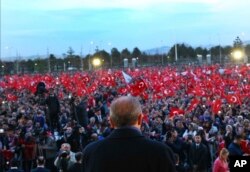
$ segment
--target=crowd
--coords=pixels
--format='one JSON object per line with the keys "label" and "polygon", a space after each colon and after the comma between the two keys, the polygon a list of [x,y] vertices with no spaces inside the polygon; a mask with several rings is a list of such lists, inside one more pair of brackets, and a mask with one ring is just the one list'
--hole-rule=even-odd
{"label": "crowd", "polygon": [[[59,73],[40,75],[9,75],[1,76],[0,81],[0,171],[7,171],[14,164],[25,172],[29,172],[37,166],[36,159],[41,156],[45,158],[45,166],[52,171],[68,171],[73,169],[73,165],[77,162],[81,169],[82,152],[89,143],[104,139],[112,132],[109,121],[109,106],[114,99],[120,96],[129,94],[138,97],[141,103],[144,117],[141,131],[145,137],[167,144],[175,154],[177,171],[218,171],[220,165],[226,165],[218,161],[224,158],[225,163],[228,155],[250,155],[250,67],[246,65],[236,66],[229,65],[223,67],[218,65],[202,66],[188,66],[170,66],[159,68],[154,67],[126,70],[127,76],[123,76],[122,71],[118,70],[101,70],[89,72]],[[129,74],[131,79],[126,78]]]}

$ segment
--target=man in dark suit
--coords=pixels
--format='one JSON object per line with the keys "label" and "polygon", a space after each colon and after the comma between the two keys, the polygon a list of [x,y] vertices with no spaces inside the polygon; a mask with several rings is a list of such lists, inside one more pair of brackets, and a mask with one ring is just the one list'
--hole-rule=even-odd
{"label": "man in dark suit", "polygon": [[30,171],[33,172],[50,172],[50,170],[46,169],[45,166],[45,158],[43,156],[39,156],[37,159],[37,168],[36,168]]}
{"label": "man in dark suit", "polygon": [[207,161],[208,151],[206,146],[202,143],[201,142],[201,134],[199,133],[198,132],[195,136],[195,141],[191,146],[189,152],[189,162],[193,172],[206,172],[208,170],[207,167]]}
{"label": "man in dark suit", "polygon": [[68,172],[84,172],[83,167],[82,160],[82,156],[83,156],[82,152],[77,152],[75,155],[76,162],[72,165],[69,167]]}
{"label": "man in dark suit", "polygon": [[110,134],[106,139],[89,144],[84,150],[83,165],[86,172],[130,172],[170,172],[175,171],[174,157],[173,153],[169,147],[162,143],[155,141],[147,139],[143,136],[140,130],[141,125],[143,117],[140,102],[136,98],[129,96],[123,96],[113,101],[110,108],[110,119],[111,127],[115,129]]}
{"label": "man in dark suit", "polygon": [[88,116],[86,108],[87,110],[87,104],[86,100],[82,100],[77,106],[76,104],[75,111],[76,119],[79,124],[84,127],[87,127],[88,121]]}
{"label": "man in dark suit", "polygon": [[59,130],[59,126],[58,122],[59,120],[60,104],[58,99],[53,89],[50,89],[49,92],[49,94],[45,101],[48,107],[48,114],[47,118],[48,116],[50,126],[52,130],[56,129]]}

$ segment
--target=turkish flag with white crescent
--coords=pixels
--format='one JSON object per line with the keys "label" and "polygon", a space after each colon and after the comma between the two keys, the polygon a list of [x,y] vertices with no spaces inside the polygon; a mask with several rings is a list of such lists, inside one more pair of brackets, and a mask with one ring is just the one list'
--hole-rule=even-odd
{"label": "turkish flag with white crescent", "polygon": [[169,118],[172,118],[176,116],[177,115],[184,115],[185,112],[183,112],[185,111],[177,107],[171,107],[170,109]]}
{"label": "turkish flag with white crescent", "polygon": [[235,94],[233,95],[228,95],[227,98],[228,103],[235,104],[241,104],[240,98],[236,95]]}

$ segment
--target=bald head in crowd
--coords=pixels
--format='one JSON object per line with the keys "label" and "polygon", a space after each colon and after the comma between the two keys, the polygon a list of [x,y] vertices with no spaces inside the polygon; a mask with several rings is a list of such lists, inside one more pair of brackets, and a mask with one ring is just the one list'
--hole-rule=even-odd
{"label": "bald head in crowd", "polygon": [[111,126],[114,128],[119,128],[129,126],[133,126],[139,128],[140,128],[142,120],[142,112],[141,105],[138,99],[134,97],[130,96],[122,96],[113,101],[110,108],[110,116]]}

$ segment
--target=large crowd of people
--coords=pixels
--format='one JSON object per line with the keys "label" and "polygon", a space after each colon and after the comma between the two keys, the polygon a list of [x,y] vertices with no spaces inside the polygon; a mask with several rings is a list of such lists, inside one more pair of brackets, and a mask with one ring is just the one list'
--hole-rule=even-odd
{"label": "large crowd of people", "polygon": [[147,138],[161,142],[169,146],[175,155],[176,167],[177,171],[215,171],[222,167],[224,171],[228,170],[226,159],[228,155],[250,155],[250,66],[245,65],[229,65],[225,66],[215,65],[194,66],[190,65],[140,68],[119,70],[99,70],[88,72],[37,74],[4,75],[0,77],[0,171],[6,171],[11,168],[12,164],[26,172],[36,168],[38,160],[44,159],[45,166],[52,171],[74,171],[74,168],[83,169],[81,162],[83,150],[89,143],[104,139],[113,131],[109,119],[109,107],[112,101],[122,95],[129,95],[137,97],[142,105],[143,121],[141,128],[142,134]]}

